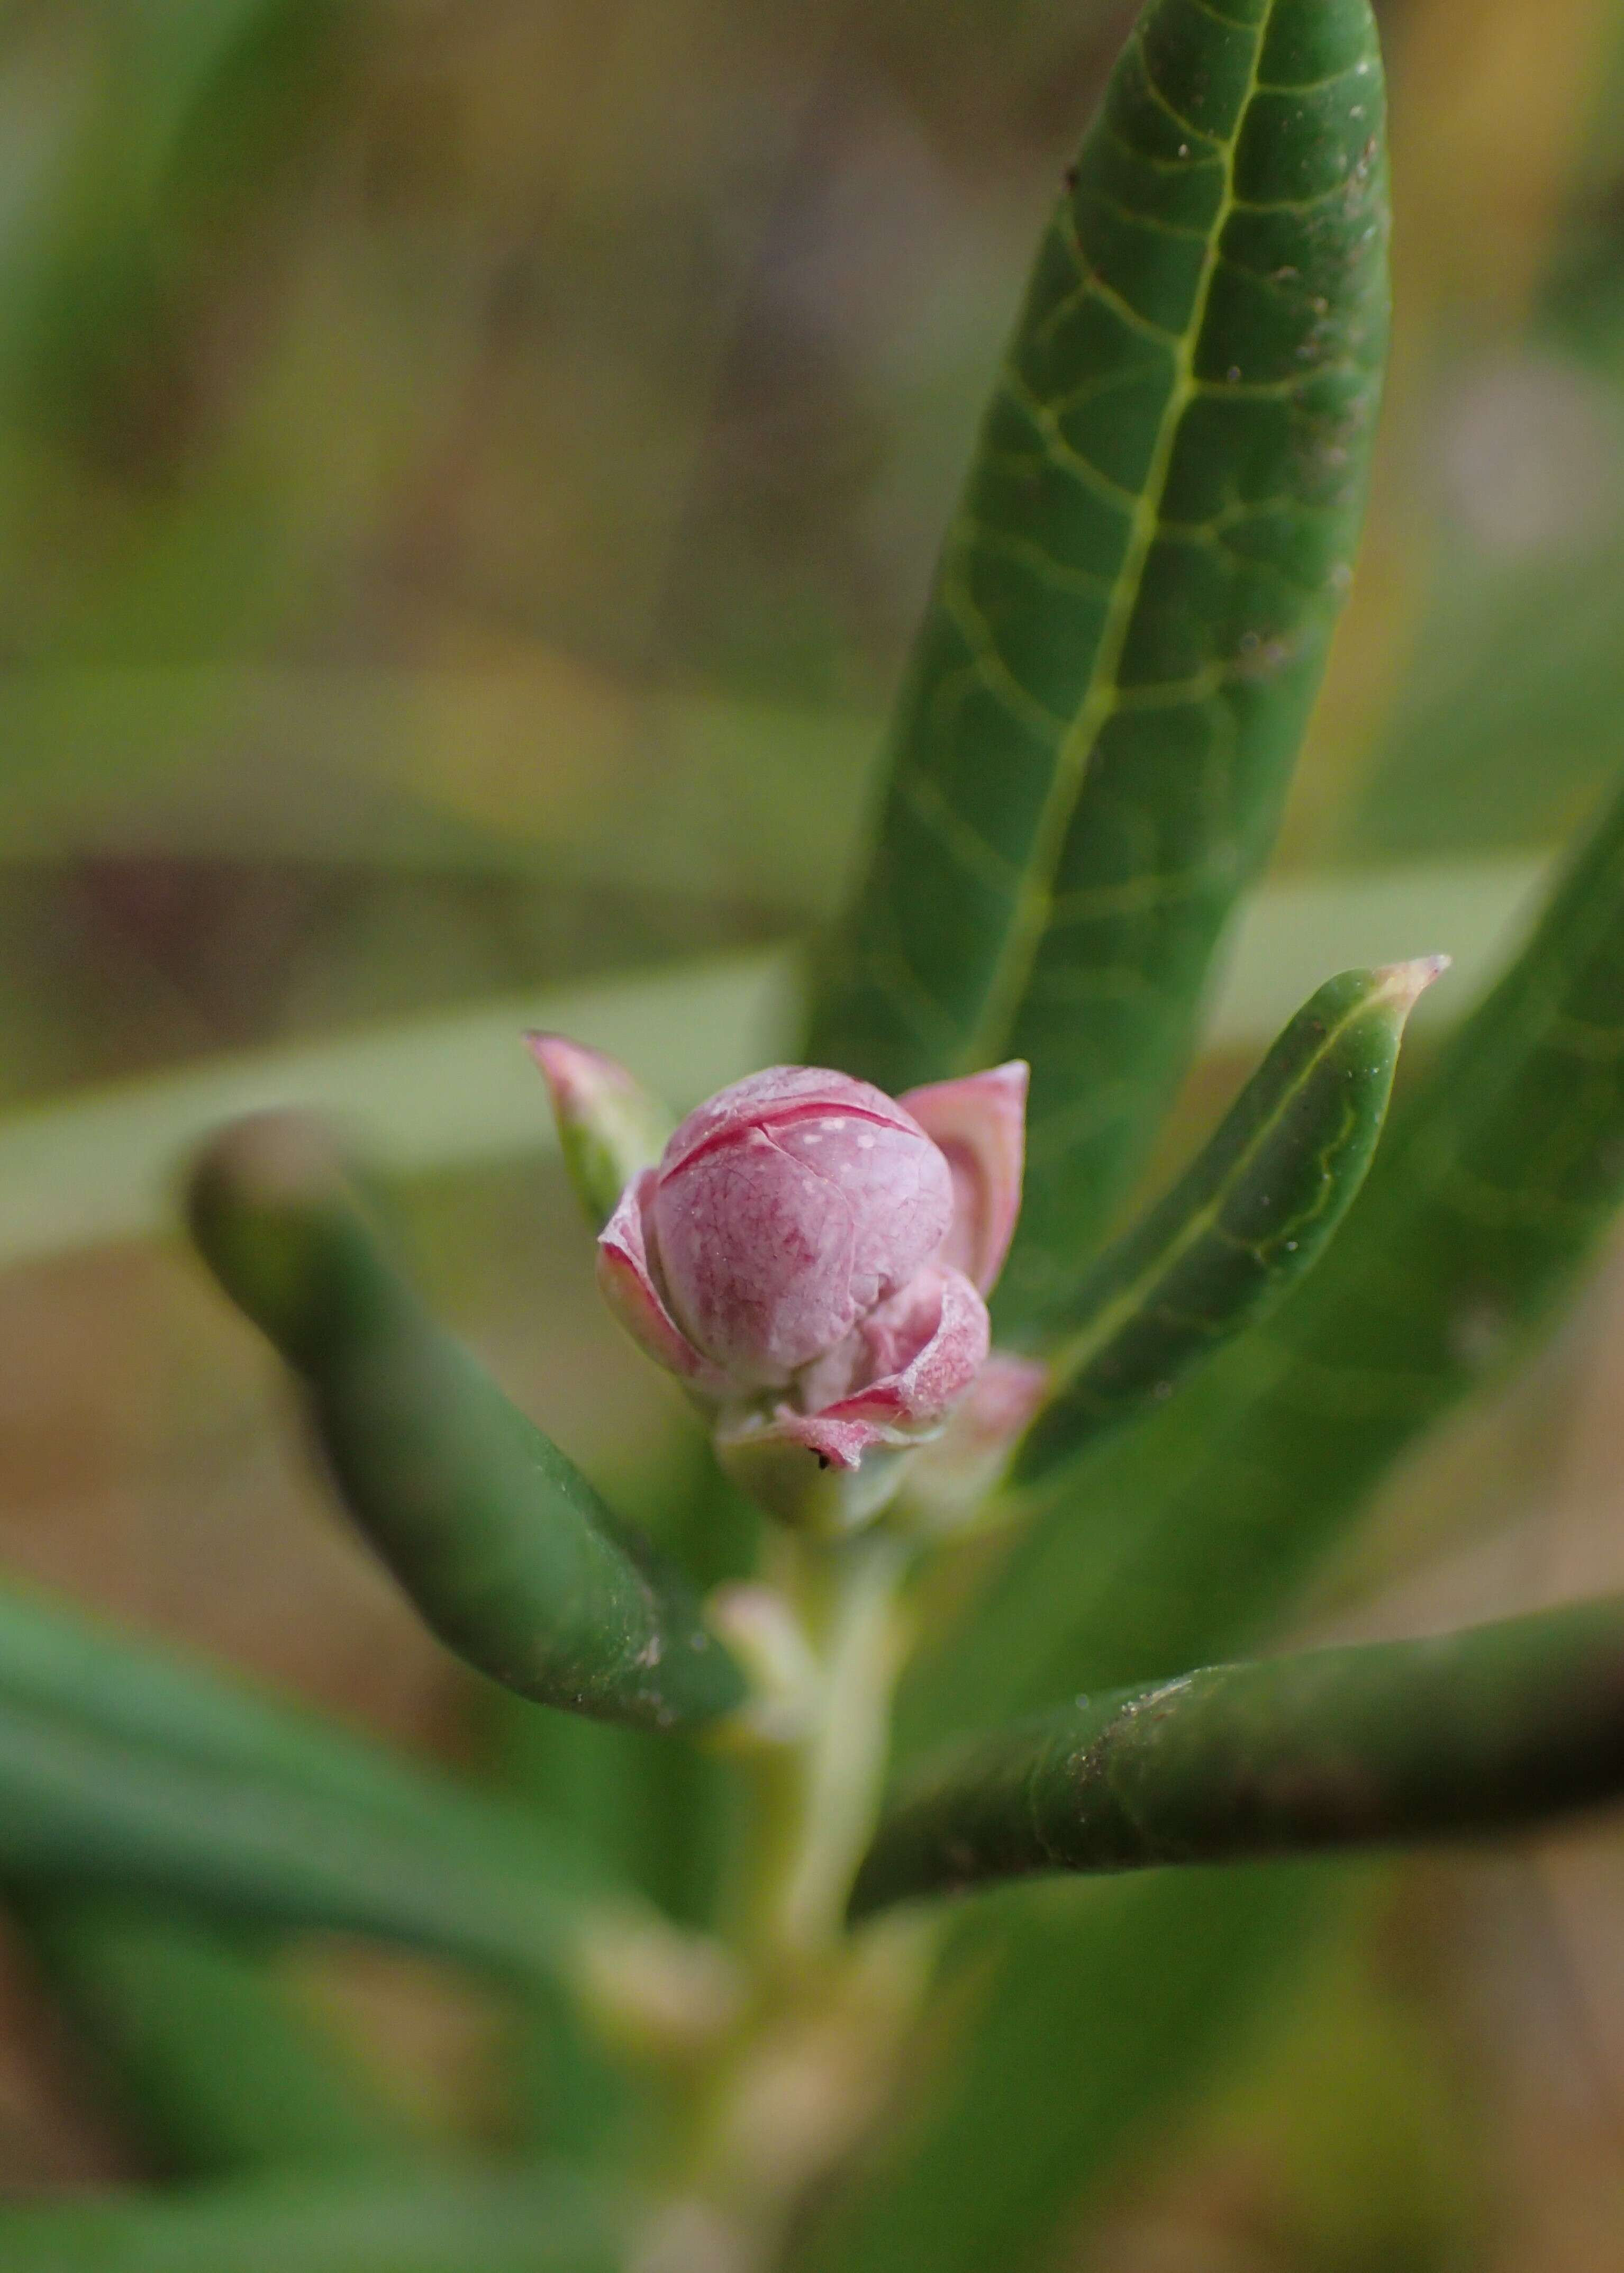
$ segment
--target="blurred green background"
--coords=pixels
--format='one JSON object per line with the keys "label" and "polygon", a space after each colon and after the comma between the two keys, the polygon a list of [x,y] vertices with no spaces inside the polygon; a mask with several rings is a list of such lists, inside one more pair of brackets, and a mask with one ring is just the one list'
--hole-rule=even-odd
{"label": "blurred green background", "polygon": [[[6,0],[0,26],[0,1556],[454,1757],[522,1757],[325,1511],[261,1353],[222,1314],[165,1228],[161,1177],[178,1147],[239,1095],[317,1094],[370,1123],[435,1295],[568,1447],[635,1508],[684,1445],[681,1419],[596,1314],[587,1244],[545,1154],[543,1102],[517,1047],[520,1005],[561,1000],[653,1073],[701,1091],[786,1034],[793,950],[836,905],[859,837],[877,735],[1037,229],[1130,11],[1116,0]],[[1611,0],[1389,0],[1399,341],[1366,552],[1266,897],[1179,1121],[1187,1141],[1273,1023],[1338,961],[1455,948],[1471,979],[1538,868],[1624,758],[1624,11]],[[1518,1858],[1362,1872],[1344,1927],[1195,2121],[1120,2174],[1074,2259],[1116,2273],[1615,2268],[1624,2230],[1624,1846],[1603,1830]],[[1624,1278],[1613,1268],[1537,1373],[1425,1454],[1317,1615],[1394,1631],[1618,1577]],[[468,1986],[396,1957],[315,1951],[288,1969],[431,2128],[490,2135],[492,2013]],[[0,2187],[26,2193],[127,2174],[131,2150],[17,1958],[0,1978]]]}

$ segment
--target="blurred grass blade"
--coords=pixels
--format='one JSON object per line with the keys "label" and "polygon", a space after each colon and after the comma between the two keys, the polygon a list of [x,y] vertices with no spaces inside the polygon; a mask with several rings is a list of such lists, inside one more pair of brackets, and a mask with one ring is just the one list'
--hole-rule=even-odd
{"label": "blurred grass blade", "polygon": [[722,1645],[706,1630],[694,1592],[678,1572],[619,1524],[566,1457],[510,1402],[468,1351],[437,1327],[384,1254],[320,1129],[296,1115],[265,1114],[224,1132],[199,1163],[191,1195],[193,1234],[221,1282],[307,1382],[318,1436],[352,1513],[434,1632],[478,1670],[535,1701],[658,1730],[712,1721],[741,1700],[745,1682]]}
{"label": "blurred grass blade", "polygon": [[858,1917],[898,1900],[1045,1871],[1102,1872],[1307,1853],[1321,1849],[1505,1833],[1624,1797],[1624,1599],[1613,1597],[1424,1640],[1337,1648],[1198,1671],[1149,1690],[1119,1690],[977,1739],[922,1772],[881,1824],[857,1880],[851,1909]]}
{"label": "blurred grass blade", "polygon": [[48,1711],[0,1693],[0,1879],[136,1889],[295,1927],[327,1927],[383,1935],[524,1974],[570,1962],[573,1918],[543,1884],[531,1886],[517,1870],[500,1874],[485,1862],[395,1824],[367,1818],[277,1776],[183,1757],[138,1742],[85,1714]]}
{"label": "blurred grass blade", "polygon": [[377,2091],[343,2046],[301,2013],[259,1954],[214,1923],[155,1902],[58,1889],[13,1899],[10,1906],[26,1943],[72,2029],[105,2079],[113,2112],[165,2175],[191,2179],[245,2176],[283,2170],[357,2170],[421,2160],[425,2142]]}
{"label": "blurred grass blade", "polygon": [[621,1922],[648,1936],[658,1922],[564,1834],[305,1713],[136,1642],[99,1622],[11,1593],[0,1593],[0,1880],[26,1884],[127,1889],[288,1925],[345,1928],[413,1943],[521,1977],[576,1978],[595,1962],[596,1937]]}
{"label": "blurred grass blade", "polygon": [[623,2262],[613,2224],[571,2173],[545,2172],[424,2183],[393,2178],[370,2183],[294,2180],[203,2190],[173,2198],[124,2197],[68,2205],[0,2209],[0,2262],[9,2273],[617,2273]]}
{"label": "blurred grass blade", "polygon": [[1027,1199],[999,1302],[1005,1334],[1029,1332],[1063,1302],[1141,1155],[1191,1040],[1208,963],[1224,919],[1265,854],[1354,549],[1385,348],[1387,306],[1382,78],[1367,0],[1154,0],[1130,37],[1039,255],[902,697],[883,818],[870,869],[815,1007],[808,1054],[898,1089],[1019,1054],[1033,1064]]}
{"label": "blurred grass blade", "polygon": [[1321,986],[1292,1020],[1190,1169],[1144,1219],[1106,1250],[1085,1279],[1071,1313],[1080,1323],[1055,1357],[1057,1392],[1023,1443],[1013,1473],[1016,1486],[1035,1482],[1168,1394],[1186,1373],[1269,1309],[1320,1257],[1364,1180],[1386,1114],[1401,1036],[1411,1008],[1446,960],[1437,957],[1342,975]]}

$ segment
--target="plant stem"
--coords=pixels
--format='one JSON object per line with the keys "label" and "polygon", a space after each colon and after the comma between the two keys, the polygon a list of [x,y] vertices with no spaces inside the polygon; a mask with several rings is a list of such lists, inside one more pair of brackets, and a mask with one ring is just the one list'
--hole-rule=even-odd
{"label": "plant stem", "polygon": [[923,1979],[919,1960],[931,1938],[912,1928],[851,1939],[842,1926],[851,1885],[877,1819],[888,1752],[891,1699],[906,1645],[898,1595],[915,1549],[881,1529],[836,1546],[788,1533],[773,1541],[766,1579],[782,1594],[800,1627],[816,1666],[813,1708],[798,1739],[762,1745],[746,1758],[753,1786],[754,1836],[736,1932],[749,1988],[739,2022],[716,2051],[677,2154],[667,2209],[646,2257],[659,2272],[719,2263],[752,2269],[770,2263],[787,2217],[808,2182],[844,2152],[861,2127]]}

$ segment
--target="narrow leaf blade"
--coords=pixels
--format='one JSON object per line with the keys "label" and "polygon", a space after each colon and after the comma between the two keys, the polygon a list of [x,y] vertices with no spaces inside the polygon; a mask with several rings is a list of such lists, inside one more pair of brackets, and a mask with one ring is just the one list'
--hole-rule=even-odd
{"label": "narrow leaf blade", "polygon": [[1366,0],[1155,0],[1131,36],[1042,247],[904,686],[891,745],[889,786],[872,863],[815,1005],[809,1054],[898,1089],[1019,1055],[1034,1068],[1027,1201],[999,1303],[1003,1332],[1030,1336],[1064,1299],[1123,1189],[1189,1044],[1210,952],[1236,896],[1261,865],[1349,572],[1385,352],[1387,299],[1381,63]]}
{"label": "narrow leaf blade", "polygon": [[1201,1670],[1149,1690],[1119,1690],[983,1737],[923,1772],[882,1822],[857,1881],[851,1911],[859,1917],[897,1900],[1055,1870],[1091,1872],[1313,1853],[1323,1849],[1473,1836],[1522,1829],[1624,1795],[1624,1597],[1512,1619],[1428,1640],[1357,1646]]}
{"label": "narrow leaf blade", "polygon": [[1086,1277],[1067,1317],[1076,1321],[1055,1357],[1056,1392],[1022,1445],[1012,1477],[1017,1487],[1033,1485],[1166,1396],[1193,1368],[1269,1311],[1321,1256],[1364,1180],[1388,1107],[1400,1039],[1411,1009],[1448,959],[1433,957],[1373,971],[1346,972],[1321,987],[1289,1024],[1196,1160],[1159,1204],[1101,1256]]}
{"label": "narrow leaf blade", "polygon": [[724,1647],[707,1629],[695,1594],[680,1572],[617,1522],[565,1455],[511,1403],[469,1353],[435,1325],[384,1253],[323,1135],[298,1115],[265,1114],[236,1125],[205,1154],[191,1187],[193,1234],[222,1284],[306,1380],[317,1430],[352,1513],[436,1633],[477,1669],[534,1700],[657,1730],[711,1721],[742,1700],[745,1680]]}

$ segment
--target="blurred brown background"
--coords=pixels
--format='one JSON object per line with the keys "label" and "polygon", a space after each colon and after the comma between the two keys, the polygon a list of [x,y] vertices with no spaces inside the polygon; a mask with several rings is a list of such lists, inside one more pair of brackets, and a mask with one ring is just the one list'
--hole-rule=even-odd
{"label": "blurred brown background", "polygon": [[[0,31],[0,1559],[399,1735],[458,1756],[482,1741],[469,1691],[332,1518],[268,1360],[193,1271],[130,1163],[176,1156],[207,1114],[215,1076],[318,1084],[399,1135],[397,1201],[435,1296],[582,1463],[635,1507],[682,1422],[595,1310],[587,1243],[535,1126],[445,1073],[460,1038],[509,1031],[508,1004],[612,980],[635,1023],[647,974],[694,971],[651,1017],[679,1065],[712,1064],[717,971],[798,941],[839,899],[881,717],[1037,227],[1130,11],[1095,0],[9,0]],[[1430,948],[1429,910],[1487,940],[1624,754],[1624,9],[1613,0],[1389,0],[1399,339],[1366,554],[1287,826],[1274,899],[1288,1005],[1332,965],[1350,923],[1402,924],[1389,952]],[[1076,2261],[1115,2273],[1611,2272],[1624,2255],[1624,1842],[1605,1827],[1516,1857],[1373,1869],[1341,1936],[1188,2134],[1159,2142]],[[1624,1260],[1533,1373],[1414,1463],[1309,1623],[1399,1632],[1621,1579]],[[300,1960],[300,1978],[437,2124],[480,2129],[481,2000],[425,1967],[349,1953]],[[0,1987],[0,2186],[28,2191],[113,2175],[123,2154],[20,1965]],[[1186,1141],[1268,1029],[1243,986],[1186,1101]]]}

